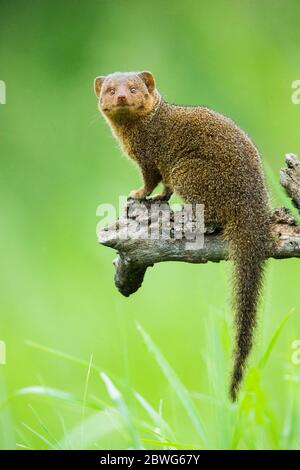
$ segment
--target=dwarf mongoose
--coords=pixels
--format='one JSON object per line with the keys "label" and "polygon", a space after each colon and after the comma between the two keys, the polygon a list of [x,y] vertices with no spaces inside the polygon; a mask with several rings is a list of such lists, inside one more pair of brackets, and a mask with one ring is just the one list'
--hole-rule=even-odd
{"label": "dwarf mongoose", "polygon": [[131,193],[131,197],[141,199],[149,196],[161,181],[164,185],[164,191],[155,198],[168,200],[173,191],[179,195],[185,203],[204,203],[205,220],[220,223],[224,228],[224,238],[229,242],[230,256],[234,263],[234,301],[236,332],[235,356],[230,389],[231,398],[235,402],[253,340],[253,332],[256,322],[256,313],[262,281],[263,269],[270,241],[270,207],[259,153],[249,137],[230,119],[208,108],[199,106],[181,106],[167,103],[157,90],[153,76],[150,72],[128,72],[96,77],[94,85],[95,92],[99,100],[99,108],[109,124],[113,133],[120,142],[125,153],[139,165],[143,179],[143,187]]}

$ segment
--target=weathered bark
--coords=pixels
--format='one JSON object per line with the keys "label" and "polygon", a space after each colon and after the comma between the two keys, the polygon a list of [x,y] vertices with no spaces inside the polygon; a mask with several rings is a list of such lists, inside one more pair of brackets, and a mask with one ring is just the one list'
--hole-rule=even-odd
{"label": "weathered bark", "polygon": [[[123,295],[128,296],[136,291],[142,284],[147,268],[159,262],[166,261],[181,261],[193,263],[205,263],[209,261],[217,262],[228,259],[228,247],[222,236],[222,228],[212,224],[202,228],[203,240],[203,246],[196,245],[192,241],[192,237],[195,232],[195,219],[191,218],[189,227],[182,231],[182,220],[179,215],[185,216],[183,212],[173,212],[167,203],[156,202],[149,200],[140,202],[129,199],[123,215],[114,223],[98,232],[98,240],[100,244],[113,248],[118,252],[118,256],[114,262],[115,268],[115,285]],[[273,233],[275,240],[275,245],[268,256],[277,259],[300,257],[300,228],[286,208],[280,208],[273,211],[272,219]],[[290,154],[286,156],[288,168],[280,170],[280,181],[300,212],[300,163],[296,156]],[[200,232],[198,227],[196,233]]]}
{"label": "weathered bark", "polygon": [[281,169],[280,174],[280,183],[285,189],[287,193],[292,200],[296,208],[300,211],[300,164],[299,160],[296,155],[292,154],[287,154],[286,157],[287,168]]}

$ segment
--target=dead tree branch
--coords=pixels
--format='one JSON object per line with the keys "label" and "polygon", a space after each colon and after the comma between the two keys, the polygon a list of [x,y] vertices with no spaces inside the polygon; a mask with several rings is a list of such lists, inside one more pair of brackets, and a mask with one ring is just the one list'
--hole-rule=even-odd
{"label": "dead tree branch", "polygon": [[297,156],[293,154],[287,154],[286,157],[287,168],[281,169],[280,174],[280,183],[285,189],[288,195],[292,200],[296,208],[300,211],[300,164],[299,160]]}
{"label": "dead tree branch", "polygon": [[[114,249],[118,252],[118,256],[114,261],[115,271],[115,285],[124,296],[128,296],[136,291],[142,284],[147,268],[164,261],[181,261],[195,263],[217,262],[228,259],[228,247],[222,236],[222,228],[212,225],[203,227],[203,245],[198,247],[191,242],[195,233],[195,219],[191,218],[190,229],[182,231],[182,219],[187,216],[182,211],[173,212],[168,204],[149,200],[140,202],[129,199],[123,215],[111,225],[99,231],[98,236],[99,243]],[[300,257],[300,228],[287,209],[281,208],[273,210],[272,219],[273,232],[275,239],[275,247],[269,252],[269,257],[278,259]],[[296,155],[288,154],[286,158],[287,168],[280,170],[280,182],[300,212],[300,163]]]}

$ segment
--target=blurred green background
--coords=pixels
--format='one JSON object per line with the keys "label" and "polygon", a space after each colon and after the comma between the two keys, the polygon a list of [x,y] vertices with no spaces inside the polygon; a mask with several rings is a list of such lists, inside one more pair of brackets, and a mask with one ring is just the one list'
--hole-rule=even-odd
{"label": "blurred green background", "polygon": [[[274,206],[290,205],[279,184],[279,170],[284,164],[285,152],[299,152],[300,107],[291,103],[292,82],[300,77],[299,1],[287,1],[145,1],[140,0],[58,1],[17,1],[1,0],[0,5],[0,79],[6,82],[8,103],[0,106],[0,206],[1,220],[0,339],[7,344],[7,364],[0,367],[0,447],[5,448],[126,448],[130,447],[165,448],[187,447],[224,448],[300,448],[300,367],[291,363],[292,342],[300,337],[299,260],[269,261],[257,335],[248,376],[238,405],[231,406],[227,398],[227,391],[232,342],[229,263],[198,265],[171,263],[157,265],[147,273],[143,287],[130,298],[123,298],[114,287],[112,259],[115,253],[96,244],[96,208],[101,203],[118,204],[118,197],[139,186],[139,175],[135,167],[124,158],[108,127],[97,111],[97,101],[93,91],[93,77],[115,71],[152,70],[163,97],[179,104],[204,104],[233,118],[253,139],[261,151]],[[287,313],[295,311],[282,330],[264,368],[257,367],[274,333]],[[149,338],[136,329],[137,321],[161,351],[149,352]],[[62,354],[71,355],[93,365],[89,368]],[[176,380],[159,354],[164,356],[182,383]],[[110,380],[119,389],[116,401]],[[147,402],[139,401],[134,391],[139,392]],[[164,419],[168,422],[167,431],[159,421]],[[108,375],[98,376],[102,369]]]}

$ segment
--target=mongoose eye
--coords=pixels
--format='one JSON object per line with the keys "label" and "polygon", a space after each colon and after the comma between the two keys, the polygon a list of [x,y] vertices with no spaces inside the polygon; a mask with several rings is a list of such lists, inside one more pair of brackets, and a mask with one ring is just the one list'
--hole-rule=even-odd
{"label": "mongoose eye", "polygon": [[109,93],[112,97],[115,93],[115,89],[111,88],[110,90],[109,88]]}
{"label": "mongoose eye", "polygon": [[132,87],[131,89],[130,87],[130,92],[134,94],[135,92],[136,94],[136,88]]}

